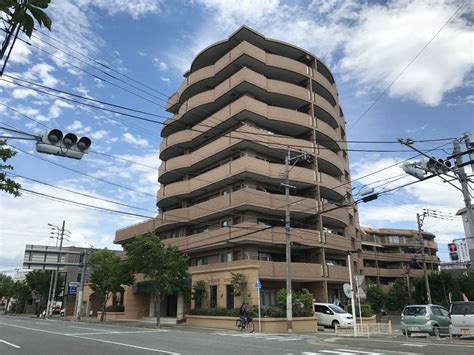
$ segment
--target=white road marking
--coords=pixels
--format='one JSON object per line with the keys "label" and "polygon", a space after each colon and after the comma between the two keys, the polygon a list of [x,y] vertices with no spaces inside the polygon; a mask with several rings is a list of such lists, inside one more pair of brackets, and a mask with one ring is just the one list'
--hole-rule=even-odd
{"label": "white road marking", "polygon": [[92,335],[103,335],[124,334],[130,334],[147,333],[151,333],[168,332],[168,330],[144,330],[140,331],[125,331],[121,332],[117,331],[109,331],[81,333],[67,333],[63,335],[66,335],[71,336]]}
{"label": "white road marking", "polygon": [[1,340],[0,338],[0,343],[3,343],[10,346],[18,349],[21,348],[20,346],[10,343],[4,340]]}
{"label": "white road marking", "polygon": [[40,322],[36,321],[33,323],[43,325],[51,326],[54,324],[49,324],[45,322]]}
{"label": "white road marking", "polygon": [[[164,350],[152,348],[148,348],[134,345],[130,344],[116,342],[99,339],[86,337],[78,335],[69,335],[64,333],[52,331],[33,328],[10,324],[0,323],[0,325],[11,327],[46,333],[58,335],[62,336],[66,336],[93,341],[112,344],[127,347],[135,348],[145,350],[173,355],[180,355],[180,353],[172,352]],[[100,333],[103,334],[105,333]]]}
{"label": "white road marking", "polygon": [[102,329],[96,328],[85,327],[73,326],[68,326],[69,328],[82,329],[96,331],[110,332],[111,330]]}
{"label": "white road marking", "polygon": [[425,344],[409,343],[403,343],[399,345],[401,346],[405,346],[420,347],[424,347],[428,345],[429,344]]}
{"label": "white road marking", "polygon": [[281,341],[279,342],[288,341],[298,341],[303,339],[300,337],[295,337],[284,335],[266,334],[268,335],[257,333],[242,333],[222,332],[216,332],[213,334],[224,336],[242,337],[245,338],[254,338],[271,341]]}

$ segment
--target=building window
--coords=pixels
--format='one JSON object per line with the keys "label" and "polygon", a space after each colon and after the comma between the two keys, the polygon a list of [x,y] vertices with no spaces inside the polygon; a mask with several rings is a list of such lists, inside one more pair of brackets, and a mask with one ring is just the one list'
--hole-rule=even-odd
{"label": "building window", "polygon": [[196,265],[200,266],[201,265],[207,265],[208,263],[208,257],[198,257],[196,261]]}
{"label": "building window", "polygon": [[221,221],[220,222],[220,226],[223,227],[228,227],[232,225],[232,220],[229,218]]}
{"label": "building window", "polygon": [[221,262],[231,262],[232,260],[232,252],[231,251],[221,254]]}
{"label": "building window", "polygon": [[277,304],[277,291],[273,290],[268,290],[262,289],[260,290],[260,294],[261,302],[262,306],[276,306]]}
{"label": "building window", "polygon": [[225,189],[220,191],[220,195],[223,196],[230,194],[232,192],[232,188],[230,187],[229,187]]}
{"label": "building window", "polygon": [[210,288],[210,308],[216,308],[217,306],[217,286],[215,285],[211,285]]}

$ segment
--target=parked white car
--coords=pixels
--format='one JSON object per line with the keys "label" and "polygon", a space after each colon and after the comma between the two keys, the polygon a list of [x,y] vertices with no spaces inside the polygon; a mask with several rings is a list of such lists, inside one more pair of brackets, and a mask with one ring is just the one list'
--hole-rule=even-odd
{"label": "parked white car", "polygon": [[451,327],[451,331],[452,335],[457,336],[470,336],[474,335],[474,302],[473,301],[469,302],[454,302],[451,304],[449,316],[450,316]]}
{"label": "parked white car", "polygon": [[337,305],[326,303],[314,303],[314,313],[318,319],[317,321],[318,325],[330,326],[334,328],[337,326],[342,327],[351,327],[353,324],[353,319],[352,315],[348,313]]}

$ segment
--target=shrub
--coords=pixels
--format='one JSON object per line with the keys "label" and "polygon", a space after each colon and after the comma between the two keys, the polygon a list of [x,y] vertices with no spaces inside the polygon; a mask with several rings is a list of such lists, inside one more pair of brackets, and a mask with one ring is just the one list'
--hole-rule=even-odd
{"label": "shrub", "polygon": [[[372,306],[369,304],[361,304],[361,307],[362,317],[370,317],[374,315],[374,312]],[[356,312],[355,312],[357,317],[360,317],[358,304],[357,306],[356,304]],[[352,306],[350,305],[349,304],[347,312],[350,313],[352,313]]]}
{"label": "shrub", "polygon": [[122,305],[116,304],[118,305],[111,305],[106,307],[105,310],[107,312],[124,312],[124,306]]}

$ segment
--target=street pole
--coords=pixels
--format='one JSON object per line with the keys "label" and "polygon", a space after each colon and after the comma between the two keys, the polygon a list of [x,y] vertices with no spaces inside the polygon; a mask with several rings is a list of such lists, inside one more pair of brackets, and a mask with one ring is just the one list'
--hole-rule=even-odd
{"label": "street pole", "polygon": [[352,269],[352,264],[351,259],[350,252],[348,252],[348,263],[349,275],[351,291],[351,305],[353,320],[353,326],[354,336],[357,336],[357,322],[355,309],[354,290],[353,286]]}
{"label": "street pole", "polygon": [[418,235],[421,246],[421,250],[423,266],[423,272],[425,281],[425,285],[427,294],[427,298],[428,304],[431,304],[431,295],[428,277],[427,272],[425,256],[424,249],[424,240],[422,234],[422,225],[423,221],[420,216],[421,215],[417,213],[417,214]]}
{"label": "street pole", "polygon": [[[474,215],[472,210],[472,206],[470,197],[468,184],[468,180],[463,164],[463,159],[461,153],[460,144],[456,138],[453,142],[454,152],[456,163],[458,169],[458,173],[466,209],[466,213],[468,228],[468,236],[466,236],[466,240],[468,247],[471,262],[473,261],[474,253]],[[467,132],[464,135],[466,146],[468,150],[472,149],[471,144],[471,134]],[[474,152],[469,153],[469,157],[471,161],[471,166],[474,173]]]}
{"label": "street pole", "polygon": [[411,287],[410,282],[410,268],[408,268],[407,271],[406,275],[407,285],[409,301],[409,305],[413,304],[412,303]]}
{"label": "street pole", "polygon": [[[56,303],[56,292],[57,284],[59,276],[59,265],[61,261],[61,254],[65,228],[65,221],[63,220],[60,236],[59,250],[58,259],[58,264],[56,270],[53,286],[52,295],[53,303],[54,307]],[[48,314],[51,315],[52,313],[52,307],[48,310]]]}
{"label": "street pole", "polygon": [[291,241],[290,218],[290,202],[289,187],[290,189],[289,180],[289,165],[291,157],[290,154],[290,150],[288,150],[287,156],[285,160],[285,194],[286,198],[285,219],[286,248],[286,259],[287,275],[286,280],[287,302],[286,312],[287,318],[287,332],[292,334],[292,279],[291,256]]}
{"label": "street pole", "polygon": [[76,321],[80,321],[82,312],[82,301],[84,290],[86,276],[87,266],[87,258],[88,254],[87,251],[84,251],[83,258],[81,274],[80,289],[78,295],[76,310]]}

